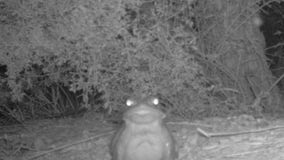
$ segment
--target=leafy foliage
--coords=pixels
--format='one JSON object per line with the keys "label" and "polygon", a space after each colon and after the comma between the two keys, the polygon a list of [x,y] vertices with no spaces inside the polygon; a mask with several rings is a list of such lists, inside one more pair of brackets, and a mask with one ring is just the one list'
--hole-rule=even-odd
{"label": "leafy foliage", "polygon": [[[2,79],[2,86],[9,86],[8,90],[13,100],[17,100],[41,109],[49,101],[55,100],[48,94],[51,90],[55,91],[59,84],[81,97],[81,101],[88,107],[94,107],[91,103],[91,96],[101,92],[105,101],[104,108],[110,111],[119,109],[127,96],[134,94],[157,94],[169,101],[174,110],[179,113],[186,108],[190,112],[194,113],[195,107],[205,102],[210,104],[210,99],[207,92],[206,80],[203,75],[201,66],[195,61],[193,56],[195,41],[195,32],[193,20],[194,13],[192,9],[192,1],[188,0],[168,1],[161,0],[155,1],[148,1],[110,0],[106,1],[90,0],[80,0],[76,1],[68,0],[39,0],[35,1],[31,0],[20,1],[15,0],[1,2],[1,36],[0,64],[7,66],[6,77]],[[44,100],[39,98],[39,93],[43,93]],[[56,99],[57,104],[61,104],[60,99]],[[55,111],[59,107],[52,107]],[[41,103],[32,103],[36,101]],[[61,91],[57,91],[64,95]]]}

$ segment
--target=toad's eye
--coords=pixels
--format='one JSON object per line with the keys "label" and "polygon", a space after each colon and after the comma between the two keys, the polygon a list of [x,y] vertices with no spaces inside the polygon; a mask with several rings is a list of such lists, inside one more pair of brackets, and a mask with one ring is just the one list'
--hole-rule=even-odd
{"label": "toad's eye", "polygon": [[126,104],[128,106],[133,106],[135,102],[133,100],[129,99],[127,99]]}
{"label": "toad's eye", "polygon": [[154,105],[158,105],[159,103],[159,102],[158,98],[154,98],[153,97],[152,102]]}

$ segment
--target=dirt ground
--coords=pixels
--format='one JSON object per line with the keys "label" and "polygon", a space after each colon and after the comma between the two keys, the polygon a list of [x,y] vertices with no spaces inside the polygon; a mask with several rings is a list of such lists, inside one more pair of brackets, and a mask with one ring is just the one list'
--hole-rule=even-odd
{"label": "dirt ground", "polygon": [[[193,122],[181,121],[172,121],[167,123],[173,134],[176,141],[179,155],[177,160],[272,160],[284,160],[284,119],[257,119],[247,115],[240,116],[227,118],[209,118]],[[79,118],[71,118],[41,121],[28,122],[22,125],[0,126],[0,160],[110,160],[110,157],[108,145],[117,125],[104,120],[99,116],[90,115]]]}

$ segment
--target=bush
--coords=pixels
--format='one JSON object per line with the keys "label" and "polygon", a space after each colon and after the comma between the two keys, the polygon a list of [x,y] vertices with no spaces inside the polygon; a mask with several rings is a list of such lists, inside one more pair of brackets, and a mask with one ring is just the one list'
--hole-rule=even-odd
{"label": "bush", "polygon": [[[121,1],[113,0],[104,1],[84,0],[73,1],[67,0],[62,1],[52,0],[47,1],[41,0],[34,1],[28,0],[23,2],[13,1],[3,1],[1,5],[3,9],[1,25],[4,31],[0,33],[1,50],[0,64],[7,66],[6,78],[2,78],[1,84],[9,87],[10,98],[24,103],[34,107],[41,108],[45,105],[55,105],[49,102],[55,99],[50,95],[51,91],[62,95],[71,95],[55,89],[62,87],[81,97],[76,101],[77,106],[83,103],[85,107],[102,107],[92,105],[90,97],[102,92],[105,103],[103,107],[109,111],[116,110],[123,106],[124,98],[134,94],[157,94],[164,100],[164,104],[170,104],[175,112],[184,116],[192,116],[197,106],[202,107],[204,102],[210,104],[210,99],[207,93],[208,83],[203,74],[201,66],[194,59],[193,55],[195,42],[194,29],[192,18],[194,14],[191,7],[191,1],[157,1],[149,2],[125,0]],[[46,100],[38,98],[40,92]],[[48,107],[57,111],[59,107]],[[60,104],[60,100],[56,99],[56,104]],[[35,98],[32,102],[30,97]]]}

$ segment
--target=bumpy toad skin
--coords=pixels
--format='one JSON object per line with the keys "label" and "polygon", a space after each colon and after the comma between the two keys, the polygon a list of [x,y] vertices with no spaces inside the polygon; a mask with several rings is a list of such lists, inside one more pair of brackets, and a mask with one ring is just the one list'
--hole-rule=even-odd
{"label": "bumpy toad skin", "polygon": [[111,150],[112,160],[174,160],[177,156],[175,149],[174,139],[170,133],[164,122],[165,114],[155,107],[158,105],[158,99],[154,97],[149,97],[141,99],[127,99],[127,105],[131,107],[130,109],[125,112],[123,116],[124,124],[118,131],[113,138],[111,144]]}

